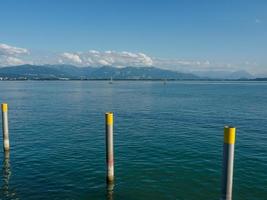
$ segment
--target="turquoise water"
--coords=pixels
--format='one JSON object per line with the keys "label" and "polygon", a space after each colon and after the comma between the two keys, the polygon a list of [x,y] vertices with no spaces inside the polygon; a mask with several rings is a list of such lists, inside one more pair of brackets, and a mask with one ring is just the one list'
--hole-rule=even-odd
{"label": "turquoise water", "polygon": [[[0,84],[0,102],[9,102],[9,115],[11,150],[9,160],[4,160],[1,155],[2,166],[0,199],[91,199],[142,200],[155,199],[159,200],[174,199],[196,200],[219,199],[220,193],[223,134],[223,126],[228,125],[233,125],[237,127],[237,134],[235,154],[234,181],[234,188],[233,192],[234,200],[263,200],[267,198],[267,82],[168,82],[166,86],[161,82],[129,82],[123,81],[112,84],[105,82],[82,81],[54,82],[50,81],[30,82],[1,82]],[[108,111],[113,111],[115,115],[115,166],[116,182],[113,192],[107,194],[105,180],[105,156],[104,113]]]}

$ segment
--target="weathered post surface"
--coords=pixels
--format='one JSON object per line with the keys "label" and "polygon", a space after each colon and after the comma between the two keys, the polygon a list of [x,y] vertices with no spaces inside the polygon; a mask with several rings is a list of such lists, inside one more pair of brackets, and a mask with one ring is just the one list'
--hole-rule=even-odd
{"label": "weathered post surface", "polygon": [[114,180],[114,155],[113,138],[113,114],[112,112],[108,112],[105,114],[106,122],[106,156],[107,174],[107,181],[108,183],[112,183]]}
{"label": "weathered post surface", "polygon": [[232,194],[233,180],[233,176],[234,156],[235,138],[235,134],[236,130],[234,127],[230,127],[226,126],[225,128],[224,126],[224,138],[223,157],[223,162],[222,181],[222,194],[221,199],[224,200],[232,200]]}
{"label": "weathered post surface", "polygon": [[4,151],[8,151],[10,150],[9,137],[8,119],[8,104],[4,103],[2,105],[1,103],[2,113],[2,124],[3,140],[3,147]]}

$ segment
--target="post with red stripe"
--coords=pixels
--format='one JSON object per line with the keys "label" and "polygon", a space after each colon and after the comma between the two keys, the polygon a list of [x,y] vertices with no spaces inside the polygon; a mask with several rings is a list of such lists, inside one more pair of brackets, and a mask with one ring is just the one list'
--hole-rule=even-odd
{"label": "post with red stripe", "polygon": [[230,127],[226,126],[224,129],[224,141],[223,158],[223,162],[222,181],[222,193],[221,200],[232,200],[232,196],[233,178],[233,174],[234,158],[235,138],[236,129],[234,127]]}
{"label": "post with red stripe", "polygon": [[107,174],[107,182],[109,183],[113,183],[114,181],[114,153],[113,136],[113,114],[112,112],[108,112],[105,114],[106,122],[106,156]]}
{"label": "post with red stripe", "polygon": [[9,140],[9,135],[8,118],[8,105],[7,103],[3,103],[2,105],[1,103],[2,113],[2,124],[3,140],[3,146],[4,152],[5,152],[9,151],[10,147]]}

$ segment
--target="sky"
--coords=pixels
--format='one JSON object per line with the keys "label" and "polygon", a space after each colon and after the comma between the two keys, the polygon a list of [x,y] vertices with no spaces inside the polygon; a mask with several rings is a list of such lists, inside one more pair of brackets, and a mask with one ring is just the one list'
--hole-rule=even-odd
{"label": "sky", "polygon": [[119,67],[130,66],[154,66],[181,71],[203,71],[207,70],[218,71],[226,71],[245,70],[253,74],[267,74],[267,0],[261,0],[176,0],[18,0],[0,0],[0,66],[9,66],[28,63],[33,64],[71,64],[79,66],[92,66],[111,65]]}

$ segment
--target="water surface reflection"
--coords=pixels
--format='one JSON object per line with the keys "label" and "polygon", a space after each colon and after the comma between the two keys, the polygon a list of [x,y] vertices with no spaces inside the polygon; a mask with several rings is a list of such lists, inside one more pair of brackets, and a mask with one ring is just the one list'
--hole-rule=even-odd
{"label": "water surface reflection", "polygon": [[0,199],[6,199],[11,200],[15,199],[17,200],[19,199],[16,194],[16,193],[12,188],[11,190],[9,182],[10,184],[11,173],[10,156],[10,152],[9,151],[5,152],[4,151],[4,156],[2,168],[2,175],[3,181],[1,189]]}

